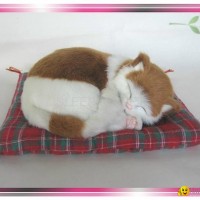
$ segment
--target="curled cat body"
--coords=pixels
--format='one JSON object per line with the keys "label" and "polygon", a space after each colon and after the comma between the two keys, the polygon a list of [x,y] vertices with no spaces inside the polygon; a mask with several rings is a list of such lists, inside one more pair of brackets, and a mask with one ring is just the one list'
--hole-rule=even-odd
{"label": "curled cat body", "polygon": [[174,94],[172,85],[167,75],[157,66],[151,62],[148,55],[141,53],[134,59],[127,58],[110,54],[93,49],[81,47],[75,47],[58,50],[48,55],[37,62],[29,72],[24,85],[21,101],[21,107],[25,117],[31,125],[48,130],[54,134],[69,138],[85,138],[92,137],[106,131],[115,131],[127,128],[139,130],[142,129],[143,124],[153,124],[160,120],[164,113],[174,110],[178,111],[180,106],[173,96]]}

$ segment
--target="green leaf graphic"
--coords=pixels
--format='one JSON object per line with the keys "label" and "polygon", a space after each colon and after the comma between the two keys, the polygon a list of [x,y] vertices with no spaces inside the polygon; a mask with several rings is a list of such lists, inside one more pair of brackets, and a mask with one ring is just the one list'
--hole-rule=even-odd
{"label": "green leaf graphic", "polygon": [[195,33],[200,34],[200,31],[196,26],[190,25],[191,30]]}
{"label": "green leaf graphic", "polygon": [[194,16],[189,22],[189,24],[193,24],[198,21],[199,17],[200,16]]}

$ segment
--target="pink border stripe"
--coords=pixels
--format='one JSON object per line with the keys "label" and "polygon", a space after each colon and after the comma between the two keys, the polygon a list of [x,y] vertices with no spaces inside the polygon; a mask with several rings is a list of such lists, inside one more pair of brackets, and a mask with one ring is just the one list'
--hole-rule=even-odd
{"label": "pink border stripe", "polygon": [[200,4],[148,4],[0,4],[0,12],[200,12]]}
{"label": "pink border stripe", "polygon": [[[179,188],[11,188],[13,189],[5,188],[0,188],[0,196],[133,196],[136,194],[141,193],[142,196],[178,196],[178,192]],[[190,188],[190,192],[189,196],[200,196],[200,188]]]}
{"label": "pink border stripe", "polygon": [[152,8],[158,7],[156,8],[162,7],[160,8],[170,7],[174,8],[177,7],[181,7],[185,8],[194,7],[192,8],[199,7],[200,5],[200,4],[41,4],[37,3],[35,4],[0,4],[1,7],[6,7],[4,8],[11,7],[27,7],[31,8],[34,7],[38,7],[43,6],[51,8],[62,7],[106,7],[104,8],[111,7],[121,7],[119,8],[126,7],[136,7],[140,8],[145,7],[154,7]]}

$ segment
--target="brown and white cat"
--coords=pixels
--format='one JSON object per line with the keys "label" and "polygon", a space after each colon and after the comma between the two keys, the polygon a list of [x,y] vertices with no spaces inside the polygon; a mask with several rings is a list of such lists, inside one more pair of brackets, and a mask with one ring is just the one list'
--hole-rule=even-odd
{"label": "brown and white cat", "polygon": [[153,124],[159,120],[165,112],[172,110],[179,110],[179,104],[173,97],[173,89],[170,81],[166,74],[158,67],[155,64],[151,63],[149,58],[146,54],[140,53],[138,57],[134,59],[128,59],[124,57],[113,55],[88,48],[75,47],[58,50],[38,61],[30,71],[24,85],[22,97],[22,110],[25,117],[31,125],[43,128],[53,133],[64,137],[75,138],[86,138],[94,136],[105,131],[114,131],[126,128],[134,128],[138,130],[142,129],[143,123],[148,124]]}

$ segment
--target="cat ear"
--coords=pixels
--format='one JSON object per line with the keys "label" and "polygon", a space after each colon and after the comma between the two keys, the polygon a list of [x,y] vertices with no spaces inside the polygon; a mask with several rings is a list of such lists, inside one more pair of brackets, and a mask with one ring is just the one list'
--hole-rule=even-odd
{"label": "cat ear", "polygon": [[163,104],[162,111],[164,113],[166,113],[173,110],[173,111],[178,112],[180,111],[181,106],[179,102],[173,98],[169,98],[167,101],[167,102],[164,106]]}
{"label": "cat ear", "polygon": [[169,104],[170,105],[171,105],[174,111],[179,112],[181,108],[181,106],[179,102],[175,99],[173,98],[169,98],[168,102]]}
{"label": "cat ear", "polygon": [[137,57],[133,60],[132,65],[135,66],[139,64],[140,63],[144,64],[143,65],[143,68],[146,69],[148,69],[150,66],[150,59],[148,55],[144,53],[141,53],[137,56],[139,57]]}

